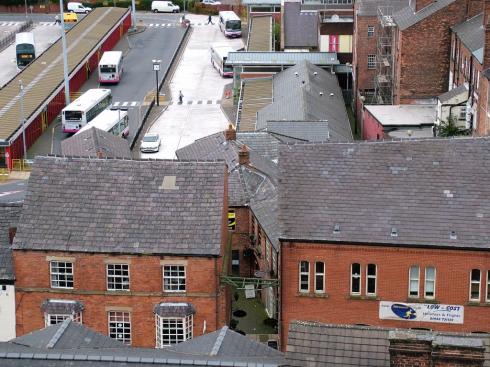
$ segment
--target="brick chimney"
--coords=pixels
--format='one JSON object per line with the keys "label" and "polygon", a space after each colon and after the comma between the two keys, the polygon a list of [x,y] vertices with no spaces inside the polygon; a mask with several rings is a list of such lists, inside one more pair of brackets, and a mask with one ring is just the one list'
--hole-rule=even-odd
{"label": "brick chimney", "polygon": [[427,6],[433,2],[433,0],[414,0],[416,1],[415,10],[417,12],[423,8]]}
{"label": "brick chimney", "polygon": [[243,144],[239,152],[239,164],[242,165],[249,165],[250,163],[250,159],[249,150],[247,146]]}
{"label": "brick chimney", "polygon": [[225,140],[229,141],[232,140],[236,140],[236,130],[234,129],[232,124],[230,123],[227,130],[226,129],[224,136],[225,134]]}
{"label": "brick chimney", "polygon": [[432,357],[433,367],[450,367],[454,366],[477,367],[483,367],[485,358],[484,355],[484,347],[479,339],[480,345],[475,345],[473,342],[467,343],[467,341],[472,339],[455,338],[457,339],[454,344],[453,337],[438,337],[441,339],[447,339],[447,341],[442,340],[438,342],[437,339],[433,342],[433,346]]}
{"label": "brick chimney", "polygon": [[390,358],[390,367],[410,367],[414,366],[423,367],[431,367],[431,340],[418,340],[412,332],[408,331],[400,331],[398,332],[394,331],[389,333],[390,344],[389,348]]}
{"label": "brick chimney", "polygon": [[490,0],[484,0],[484,14],[483,25],[485,33],[484,52],[483,65],[483,69],[486,69],[490,67],[490,26],[489,22],[490,14]]}

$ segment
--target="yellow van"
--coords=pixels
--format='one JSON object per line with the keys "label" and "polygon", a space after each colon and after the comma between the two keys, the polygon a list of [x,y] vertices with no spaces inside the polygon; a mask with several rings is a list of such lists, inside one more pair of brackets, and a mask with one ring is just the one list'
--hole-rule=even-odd
{"label": "yellow van", "polygon": [[65,30],[68,30],[72,28],[78,21],[78,17],[76,13],[63,13],[63,17],[64,25]]}

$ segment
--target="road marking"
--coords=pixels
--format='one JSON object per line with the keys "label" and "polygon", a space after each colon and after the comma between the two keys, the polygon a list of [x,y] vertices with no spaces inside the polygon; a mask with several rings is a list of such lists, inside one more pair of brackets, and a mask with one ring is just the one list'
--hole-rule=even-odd
{"label": "road marking", "polygon": [[155,27],[159,27],[161,25],[159,24],[155,24]]}
{"label": "road marking", "polygon": [[119,106],[120,102],[118,101],[113,103],[113,107],[115,107]]}
{"label": "road marking", "polygon": [[155,25],[153,24],[148,25],[151,27],[152,27]]}
{"label": "road marking", "polygon": [[127,103],[126,101],[122,103],[122,106],[125,107],[128,105],[128,101]]}
{"label": "road marking", "polygon": [[140,105],[140,102],[138,101],[115,101],[117,102],[113,102],[112,107],[136,107]]}
{"label": "road marking", "polygon": [[138,102],[134,101],[132,102],[131,103],[132,108],[133,107],[138,105]]}
{"label": "road marking", "polygon": [[40,22],[39,25],[42,26],[55,26],[56,24],[56,22]]}
{"label": "road marking", "polygon": [[[182,104],[179,105],[205,105],[203,104],[212,105],[217,105],[221,104],[221,100],[217,99],[219,100],[184,100]],[[171,101],[170,100],[169,105],[178,105],[180,104],[176,101]]]}
{"label": "road marking", "polygon": [[11,195],[22,192],[23,191],[8,191],[0,193],[0,197],[4,196]]}

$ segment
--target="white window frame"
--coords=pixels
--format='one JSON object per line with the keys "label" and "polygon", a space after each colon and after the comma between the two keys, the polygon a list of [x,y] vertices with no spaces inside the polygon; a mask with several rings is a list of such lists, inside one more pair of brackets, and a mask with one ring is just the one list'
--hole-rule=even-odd
{"label": "white window frame", "polygon": [[[321,261],[315,261],[314,264],[314,292],[318,294],[323,294],[326,292],[325,289],[325,279],[326,267],[325,262]],[[322,279],[321,284],[323,289],[319,290],[318,291],[317,286],[319,283],[317,281],[317,277],[319,277],[319,275]],[[320,262],[323,266],[323,272],[317,272],[317,264],[319,264]]]}
{"label": "white window frame", "polygon": [[[108,291],[121,291],[123,292],[130,291],[130,265],[123,263],[106,263],[106,283]],[[127,267],[127,275],[115,274],[110,275],[109,273],[110,267],[114,267],[112,269],[114,273],[117,271],[123,272],[124,271],[123,267]],[[119,290],[116,286],[118,284],[122,285]]]}
{"label": "white window frame", "polygon": [[[469,296],[469,300],[473,302],[480,302],[481,296],[481,273],[482,273],[480,269],[475,268],[470,270],[470,279]],[[478,270],[479,274],[478,286],[479,286],[478,294],[478,298],[472,298],[472,285],[476,283],[472,278],[472,274],[473,270]]]}
{"label": "white window frame", "polygon": [[[187,290],[187,278],[186,280],[187,273],[186,264],[165,264],[162,266],[163,282],[163,291],[171,293],[185,293]],[[167,266],[170,272],[177,271],[178,275],[171,275],[166,277],[165,273]],[[179,268],[183,268],[183,275],[184,276],[180,275],[181,269]],[[178,282],[176,284],[172,283],[172,279]],[[167,285],[166,281],[167,277],[170,281]],[[184,289],[179,289],[183,285]],[[173,269],[177,267],[179,269]],[[175,286],[177,289],[173,289]],[[182,282],[183,279],[183,283]]]}
{"label": "white window frame", "polygon": [[486,289],[486,302],[490,302],[490,270],[487,270]]}
{"label": "white window frame", "polygon": [[[362,267],[360,263],[352,263],[350,267],[350,294],[353,295],[361,295],[362,283]],[[353,291],[353,280],[355,279],[359,279],[359,290],[356,292]],[[353,270],[354,265],[359,265],[359,273],[354,274]]]}
{"label": "white window frame", "polygon": [[[156,345],[156,348],[162,348],[177,344],[183,342],[187,340],[192,339],[193,335],[193,315],[189,315],[184,317],[163,317],[155,314]],[[175,330],[175,333],[169,333],[163,334],[164,328],[163,330],[164,322],[173,323],[176,327],[178,322],[182,322],[182,327],[169,328],[168,330]],[[177,331],[181,332],[181,340],[175,343],[164,343],[164,334],[169,340],[173,335],[176,340]]]}
{"label": "white window frame", "polygon": [[270,261],[271,253],[270,255],[271,249],[271,244],[267,238],[266,239],[266,250],[265,248],[266,253],[265,256],[267,264],[270,265]]}
{"label": "white window frame", "polygon": [[[369,263],[366,267],[366,295],[371,296],[376,296],[377,292],[377,265],[373,263]],[[369,292],[369,281],[370,279],[374,279],[374,292]],[[370,275],[369,272],[369,268],[370,266],[374,266],[374,275]]]}
{"label": "white window frame", "polygon": [[274,248],[272,250],[272,269],[276,275],[278,273],[277,264],[277,256],[278,256]]}
{"label": "white window frame", "polygon": [[[417,265],[413,265],[409,267],[409,276],[408,293],[408,297],[411,298],[419,298],[420,296],[420,266]],[[412,295],[411,292],[411,287],[412,281],[416,281],[417,283],[417,295]],[[417,271],[417,276],[416,278],[412,278],[412,273],[411,269],[416,267]]]}
{"label": "white window frame", "polygon": [[459,111],[458,120],[466,120],[466,113],[467,107],[465,106],[460,106]]}
{"label": "white window frame", "polygon": [[[45,327],[46,327],[60,323],[69,318],[73,321],[82,324],[82,312],[77,312],[79,313],[67,314],[55,314],[45,313],[44,318],[45,316]],[[57,320],[57,322],[51,323],[52,319]]]}
{"label": "white window frame", "polygon": [[[107,311],[108,323],[108,336],[116,340],[118,340],[127,345],[131,345],[132,337],[131,312],[127,311]],[[122,321],[117,319],[122,317]]]}
{"label": "white window frame", "polygon": [[367,28],[367,37],[374,37],[375,28],[376,27],[372,25],[368,25]]}
{"label": "white window frame", "polygon": [[[436,280],[437,274],[436,276],[437,271],[435,266],[427,266],[426,268],[425,266],[424,283],[424,298],[427,299],[435,299],[436,297]],[[431,296],[427,295],[427,286],[429,282],[433,282],[433,295]],[[434,269],[434,275],[433,279],[428,279],[428,269]]]}
{"label": "white window frame", "polygon": [[[69,261],[65,261],[51,260],[50,263],[50,282],[51,288],[64,289],[74,289],[74,263]],[[58,269],[67,269],[66,263],[71,265],[71,273],[55,271],[53,271],[54,263]],[[57,283],[63,282],[67,283],[71,281],[72,286],[66,286],[54,285]],[[65,279],[60,281],[60,277],[65,277]],[[57,279],[55,280],[53,279],[54,275]],[[64,264],[64,266],[60,266],[60,264]],[[68,278],[71,276],[71,279]]]}
{"label": "white window frame", "polygon": [[376,69],[376,55],[374,54],[368,54],[367,57],[367,69],[371,70]]}
{"label": "white window frame", "polygon": [[272,287],[268,287],[267,296],[266,311],[267,313],[270,318],[273,318],[275,313],[275,305],[274,288]]}
{"label": "white window frame", "polygon": [[[301,260],[299,263],[299,279],[298,277],[299,283],[299,292],[302,293],[308,293],[310,290],[310,262],[305,260]],[[302,276],[306,276],[307,289],[302,289]],[[307,271],[302,271],[302,263],[306,263],[307,265]]]}

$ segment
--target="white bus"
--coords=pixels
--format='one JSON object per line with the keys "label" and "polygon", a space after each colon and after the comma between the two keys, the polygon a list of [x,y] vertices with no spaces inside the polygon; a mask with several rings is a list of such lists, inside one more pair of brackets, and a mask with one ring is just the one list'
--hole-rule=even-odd
{"label": "white bus", "polygon": [[241,29],[241,21],[239,17],[232,11],[219,11],[219,25],[220,29],[226,37],[241,37],[242,34]]}
{"label": "white bus", "polygon": [[34,36],[32,32],[20,32],[15,35],[16,63],[19,70],[23,69],[30,63],[35,60],[36,54]]}
{"label": "white bus", "polygon": [[125,138],[129,135],[129,120],[127,111],[123,110],[113,109],[107,109],[102,112],[90,122],[79,130],[75,135],[76,135],[93,127],[113,134],[114,135],[119,136]]}
{"label": "white bus", "polygon": [[74,133],[78,131],[89,122],[93,120],[98,114],[104,110],[111,104],[112,100],[111,89],[90,89],[62,110],[62,131],[65,133]]}
{"label": "white bus", "polygon": [[107,83],[112,83],[114,84],[119,83],[123,70],[123,56],[121,51],[106,51],[103,55],[99,62],[98,68],[99,76],[98,80],[100,84]]}
{"label": "white bus", "polygon": [[233,52],[235,51],[232,47],[224,45],[215,45],[217,44],[211,46],[211,63],[213,67],[217,69],[221,76],[226,77],[233,77],[233,67],[225,65],[229,52]]}

